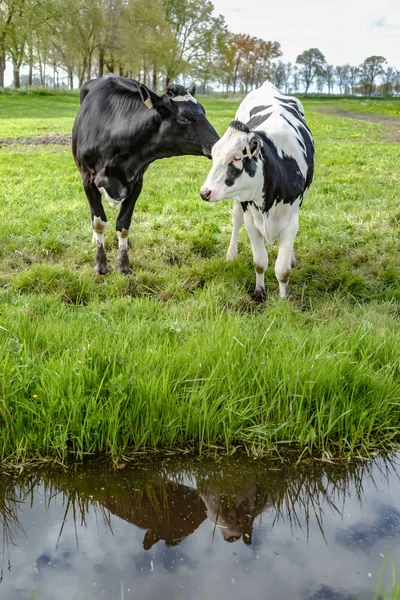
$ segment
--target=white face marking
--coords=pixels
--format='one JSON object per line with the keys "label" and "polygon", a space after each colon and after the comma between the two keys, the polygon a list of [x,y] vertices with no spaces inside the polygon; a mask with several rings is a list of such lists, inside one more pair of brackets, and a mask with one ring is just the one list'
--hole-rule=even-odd
{"label": "white face marking", "polygon": [[[229,127],[227,131],[221,139],[216,143],[212,149],[212,153],[213,165],[205,182],[202,190],[206,188],[212,191],[209,201],[218,201],[224,198],[228,198],[232,200],[245,201],[253,200],[260,204],[262,197],[263,175],[260,160],[254,177],[250,177],[248,173],[243,169],[243,158],[251,156],[249,144],[249,135],[234,128]],[[233,185],[227,185],[226,181],[229,175],[229,170],[230,166],[236,167],[241,172],[233,183]]]}
{"label": "white face marking", "polygon": [[105,188],[102,187],[98,189],[102,195],[103,194],[106,198],[109,204],[112,208],[118,208],[124,200],[123,198],[121,201],[115,200],[109,196],[105,189]]}
{"label": "white face marking", "polygon": [[190,101],[196,104],[198,103],[196,99],[191,95],[189,94],[184,95],[186,96],[177,96],[172,98],[173,101],[180,102],[185,102]]}

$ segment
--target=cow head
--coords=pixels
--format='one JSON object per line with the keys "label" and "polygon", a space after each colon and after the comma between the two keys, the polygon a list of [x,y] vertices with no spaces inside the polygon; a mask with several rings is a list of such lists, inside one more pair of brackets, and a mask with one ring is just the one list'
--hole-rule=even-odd
{"label": "cow head", "polygon": [[218,134],[206,118],[204,108],[194,97],[195,90],[194,86],[189,90],[180,85],[173,85],[168,87],[166,93],[161,97],[141,84],[140,91],[143,101],[149,108],[153,108],[157,111],[161,118],[159,130],[159,142],[165,156],[188,155],[204,155],[211,159],[211,149],[219,138]]}
{"label": "cow head", "polygon": [[255,517],[255,500],[252,496],[253,489],[251,488],[242,494],[226,495],[218,492],[203,496],[207,511],[208,518],[219,528],[222,536],[225,541],[230,543],[238,541],[241,537],[246,545],[251,545],[252,539],[253,524]]}
{"label": "cow head", "polygon": [[213,165],[205,182],[200,191],[201,198],[207,201],[218,201],[224,198],[235,200],[251,200],[262,188],[262,170],[259,158],[262,145],[260,137],[255,133],[250,131],[247,126],[239,121],[233,121],[224,135],[212,148]]}

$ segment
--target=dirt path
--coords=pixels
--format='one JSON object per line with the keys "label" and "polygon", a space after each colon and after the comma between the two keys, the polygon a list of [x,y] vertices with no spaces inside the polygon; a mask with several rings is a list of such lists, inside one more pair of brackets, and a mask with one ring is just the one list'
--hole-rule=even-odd
{"label": "dirt path", "polygon": [[332,106],[319,106],[314,109],[323,114],[331,116],[335,116],[354,119],[357,120],[362,120],[377,123],[383,125],[389,128],[386,138],[389,141],[400,142],[400,119],[372,114],[349,111]]}
{"label": "dirt path", "polygon": [[0,146],[3,145],[17,144],[26,145],[71,145],[71,136],[62,134],[54,134],[51,135],[40,137],[31,136],[23,138],[12,138],[0,139]]}

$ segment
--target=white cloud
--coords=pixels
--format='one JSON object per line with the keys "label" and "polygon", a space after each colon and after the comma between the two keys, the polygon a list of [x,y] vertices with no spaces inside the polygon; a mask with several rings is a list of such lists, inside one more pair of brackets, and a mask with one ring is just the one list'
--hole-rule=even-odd
{"label": "white cloud", "polygon": [[367,57],[375,54],[384,56],[392,66],[400,67],[400,3],[396,0],[382,0],[377,3],[369,0],[288,0],[281,2],[274,0],[212,0],[217,14],[224,15],[229,29],[235,33],[246,33],[266,40],[279,41],[284,54],[282,60],[294,62],[298,54],[311,47],[317,47],[323,52],[328,62],[336,65],[348,62],[355,65],[360,63]]}

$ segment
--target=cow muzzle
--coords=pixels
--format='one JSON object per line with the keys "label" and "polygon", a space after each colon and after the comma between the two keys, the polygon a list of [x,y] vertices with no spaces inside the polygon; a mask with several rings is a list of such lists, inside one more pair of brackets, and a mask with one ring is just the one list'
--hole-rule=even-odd
{"label": "cow muzzle", "polygon": [[203,200],[208,201],[212,200],[211,199],[212,192],[211,191],[209,188],[203,187],[200,191],[200,196]]}

